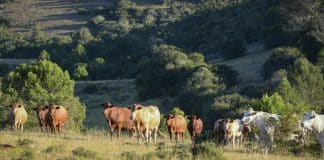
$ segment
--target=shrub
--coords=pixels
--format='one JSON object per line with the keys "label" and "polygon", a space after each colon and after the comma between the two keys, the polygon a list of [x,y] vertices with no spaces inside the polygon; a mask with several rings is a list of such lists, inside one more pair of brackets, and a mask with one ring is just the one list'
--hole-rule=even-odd
{"label": "shrub", "polygon": [[32,160],[36,159],[35,155],[35,151],[31,148],[29,147],[25,147],[20,155],[16,160]]}
{"label": "shrub", "polygon": [[77,156],[88,158],[95,158],[97,154],[97,153],[91,150],[89,150],[85,148],[82,147],[78,147],[73,150],[72,151],[73,154]]}
{"label": "shrub", "polygon": [[225,157],[223,155],[223,150],[214,143],[212,142],[203,142],[201,143],[196,145],[192,148],[192,152],[195,157],[206,158],[206,159],[219,160],[225,160]]}
{"label": "shrub", "polygon": [[105,17],[101,15],[99,15],[95,16],[95,17],[91,19],[91,23],[95,25],[96,26],[97,26],[105,21]]}
{"label": "shrub", "polygon": [[183,110],[182,110],[178,107],[173,107],[171,111],[170,110],[170,114],[175,115],[180,115],[185,116],[185,114]]}
{"label": "shrub", "polygon": [[61,144],[59,145],[53,145],[48,147],[43,151],[46,153],[58,153],[64,151],[65,147],[65,146]]}
{"label": "shrub", "polygon": [[16,142],[17,145],[20,146],[28,146],[33,143],[34,143],[32,140],[28,139],[18,139]]}

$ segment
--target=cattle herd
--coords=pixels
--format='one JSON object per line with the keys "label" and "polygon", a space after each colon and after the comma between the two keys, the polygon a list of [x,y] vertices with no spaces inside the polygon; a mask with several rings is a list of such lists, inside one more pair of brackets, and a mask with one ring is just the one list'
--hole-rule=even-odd
{"label": "cattle herd", "polygon": [[[280,115],[259,111],[255,111],[251,108],[243,113],[242,119],[237,119],[233,120],[228,118],[224,119],[218,119],[214,124],[214,131],[217,136],[219,141],[226,145],[232,144],[233,146],[242,144],[248,138],[248,133],[252,131],[251,127],[258,130],[254,134],[257,141],[268,150],[272,150],[275,130],[280,127]],[[162,134],[158,128],[161,120],[159,108],[153,105],[145,106],[139,104],[135,104],[131,107],[116,106],[110,102],[103,103],[103,116],[107,119],[108,129],[112,139],[115,128],[117,131],[117,137],[120,139],[121,131],[125,129],[134,140],[136,136],[138,140],[143,139],[147,142],[151,142],[153,137],[156,143],[157,133]],[[203,121],[198,115],[193,115],[189,117],[189,123],[184,116],[167,114],[169,115],[164,116],[171,142],[173,133],[177,142],[181,139],[182,143],[184,140],[184,133],[188,130],[191,136],[193,146],[203,130]],[[68,122],[68,112],[63,106],[52,104],[44,106],[40,106],[33,108],[36,112],[40,127],[42,131],[49,131],[49,130],[55,134],[61,133],[62,127]],[[324,115],[317,114],[313,111],[304,114],[303,118],[300,123],[301,129],[303,132],[308,131],[314,132],[318,141],[319,141],[324,153]],[[9,109],[9,121],[13,129],[23,131],[24,123],[27,121],[28,115],[24,107],[21,103],[13,103]]]}

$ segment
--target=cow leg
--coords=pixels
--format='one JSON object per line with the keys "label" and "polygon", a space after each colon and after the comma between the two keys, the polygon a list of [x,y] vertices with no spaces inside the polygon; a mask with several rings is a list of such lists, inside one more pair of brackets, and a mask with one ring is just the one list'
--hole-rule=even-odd
{"label": "cow leg", "polygon": [[182,143],[184,143],[184,132],[181,133]]}
{"label": "cow leg", "polygon": [[118,128],[117,133],[118,141],[120,139],[121,131],[121,126],[118,126],[117,130]]}
{"label": "cow leg", "polygon": [[156,143],[157,137],[158,128],[155,128],[154,131],[154,143]]}
{"label": "cow leg", "polygon": [[148,127],[146,127],[145,132],[145,137],[147,143],[149,140],[149,131]]}
{"label": "cow leg", "polygon": [[114,128],[116,127],[112,126],[111,125],[110,129],[111,141],[113,136],[114,130]]}

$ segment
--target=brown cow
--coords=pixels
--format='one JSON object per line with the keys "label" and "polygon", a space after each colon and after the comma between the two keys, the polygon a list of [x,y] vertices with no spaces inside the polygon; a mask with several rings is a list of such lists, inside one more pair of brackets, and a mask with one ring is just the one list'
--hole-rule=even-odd
{"label": "brown cow", "polygon": [[128,108],[118,106],[114,106],[111,102],[107,102],[104,104],[101,105],[104,106],[104,110],[103,115],[106,117],[109,128],[111,135],[111,139],[112,139],[115,127],[116,129],[117,127],[117,136],[119,140],[121,133],[122,128],[123,129],[126,129],[129,133],[130,138],[131,137],[134,137],[135,131],[135,127],[134,122],[135,121],[131,120],[131,110]]}
{"label": "brown cow", "polygon": [[63,106],[52,104],[50,105],[49,106],[49,110],[46,115],[46,121],[51,129],[51,131],[55,134],[60,132],[61,131],[61,127],[68,121],[68,113],[66,109]]}
{"label": "brown cow", "polygon": [[201,118],[199,116],[193,115],[192,117],[191,115],[190,123],[189,121],[188,128],[189,132],[191,136],[193,146],[195,144],[197,139],[200,135],[203,129],[203,122]]}
{"label": "brown cow", "polygon": [[25,121],[26,123],[28,116],[28,115],[24,107],[21,103],[14,103],[10,106],[9,113],[9,119],[10,123],[12,126],[14,130],[22,129],[20,130],[23,131]]}
{"label": "brown cow", "polygon": [[175,115],[167,115],[166,117],[165,115],[167,128],[170,136],[171,143],[172,141],[172,134],[175,134],[176,136],[176,142],[180,141],[179,140],[180,135],[181,135],[182,143],[184,140],[184,134],[187,128],[187,122],[185,118],[183,116],[179,115],[173,116]]}
{"label": "brown cow", "polygon": [[42,106],[39,106],[32,109],[35,110],[37,115],[38,121],[39,119],[39,124],[41,128],[42,131],[45,132],[43,131],[48,131],[49,127],[49,125],[47,121],[46,120],[46,115],[49,110],[49,108],[50,107],[46,106],[40,105]]}

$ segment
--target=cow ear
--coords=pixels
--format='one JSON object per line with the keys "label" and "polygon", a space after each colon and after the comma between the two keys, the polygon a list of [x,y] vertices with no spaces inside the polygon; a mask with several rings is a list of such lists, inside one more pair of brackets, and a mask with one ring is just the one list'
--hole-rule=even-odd
{"label": "cow ear", "polygon": [[176,115],[171,115],[171,118],[174,118],[175,116]]}
{"label": "cow ear", "polygon": [[143,108],[140,106],[136,108],[138,109],[136,110],[139,110]]}
{"label": "cow ear", "polygon": [[36,108],[33,108],[33,110],[37,111],[38,107],[34,107]]}
{"label": "cow ear", "polygon": [[55,109],[60,109],[60,106],[56,106],[58,107],[55,107]]}
{"label": "cow ear", "polygon": [[133,108],[131,107],[127,107],[127,109],[131,110]]}
{"label": "cow ear", "polygon": [[235,120],[230,119],[230,122],[233,122]]}
{"label": "cow ear", "polygon": [[196,116],[196,120],[201,119],[200,116]]}

